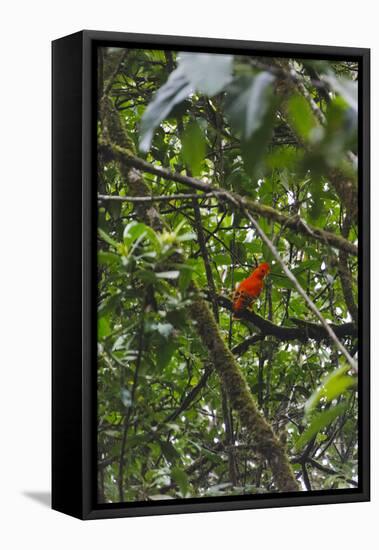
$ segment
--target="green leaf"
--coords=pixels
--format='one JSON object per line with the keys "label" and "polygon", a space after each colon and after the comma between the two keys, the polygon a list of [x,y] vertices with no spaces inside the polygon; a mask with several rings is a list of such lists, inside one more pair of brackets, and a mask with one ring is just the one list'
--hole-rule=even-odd
{"label": "green leaf", "polygon": [[288,101],[288,113],[291,124],[297,133],[303,140],[308,141],[312,130],[318,124],[312,112],[308,102],[304,97],[298,94],[294,94]]}
{"label": "green leaf", "polygon": [[318,220],[321,215],[323,211],[322,188],[322,184],[319,178],[312,178],[309,189],[312,197],[312,203],[308,211],[309,218],[312,223],[314,223]]}
{"label": "green leaf", "polygon": [[103,340],[111,334],[111,329],[109,321],[106,317],[101,317],[99,318],[98,319],[98,332],[97,330],[98,338],[99,340]]}
{"label": "green leaf", "polygon": [[97,258],[98,260],[99,265],[105,265],[112,266],[118,263],[119,263],[120,259],[118,255],[111,252],[109,252],[102,250],[98,250]]}
{"label": "green leaf", "polygon": [[140,151],[147,152],[150,148],[155,129],[171,112],[174,107],[180,103],[196,90],[209,96],[216,95],[231,79],[233,57],[228,55],[181,52],[178,59],[178,66],[170,75],[167,81],[158,91],[146,109],[141,120],[140,133]]}
{"label": "green leaf", "polygon": [[100,228],[98,228],[98,233],[102,240],[103,240],[108,244],[116,248],[118,248],[119,244],[118,242],[108,235],[105,231]]}
{"label": "green leaf", "polygon": [[339,416],[341,416],[347,407],[347,403],[340,403],[340,404],[327,410],[321,412],[316,414],[312,419],[310,426],[301,434],[297,441],[295,445],[296,450],[299,451],[306,444],[321,430],[326,427],[330,424]]}
{"label": "green leaf", "polygon": [[236,134],[241,137],[241,149],[245,167],[249,173],[255,172],[259,166],[262,157],[265,152],[271,137],[275,121],[275,99],[272,86],[274,78],[270,73],[262,72],[254,77],[243,76],[237,79],[228,87],[228,94],[226,104],[226,113]]}
{"label": "green leaf", "polygon": [[181,52],[179,55],[179,60],[178,69],[182,70],[190,81],[194,89],[210,97],[218,93],[231,81],[233,65],[233,56],[220,54],[193,53]]}
{"label": "green leaf", "polygon": [[112,295],[104,299],[99,305],[98,309],[99,317],[105,317],[109,312],[114,311],[116,307],[120,304],[121,295],[122,294],[118,292],[118,293]]}
{"label": "green leaf", "polygon": [[150,227],[144,224],[133,221],[126,225],[123,233],[123,237],[125,245],[129,247],[135,241],[140,238],[147,238],[157,251],[160,247],[159,240],[154,230]]}
{"label": "green leaf", "polygon": [[293,283],[284,275],[280,274],[272,273],[270,273],[270,278],[272,279],[274,287],[276,288],[293,289],[294,287]]}
{"label": "green leaf", "polygon": [[193,88],[183,71],[178,68],[171,73],[166,83],[158,91],[150,103],[142,116],[140,128],[140,138],[139,147],[142,152],[147,152],[149,151],[155,130],[159,125],[170,113],[174,106],[186,99],[193,90]]}
{"label": "green leaf", "polygon": [[153,271],[141,269],[136,272],[136,274],[137,278],[143,281],[143,282],[152,283],[156,282],[156,275]]}
{"label": "green leaf", "polygon": [[349,371],[349,365],[344,366],[336,369],[329,375],[325,378],[321,385],[311,396],[305,404],[305,413],[308,417],[320,401],[322,399],[329,402],[338,397],[352,387],[356,385],[356,380],[353,376],[345,374]]}
{"label": "green leaf", "polygon": [[179,290],[182,292],[185,292],[190,284],[195,270],[195,266],[197,265],[197,261],[192,259],[188,259],[186,263],[180,266],[180,273],[178,281]]}
{"label": "green leaf", "polygon": [[191,171],[194,176],[199,175],[201,170],[201,166],[205,156],[206,150],[206,141],[203,133],[196,121],[192,121],[187,126],[182,138],[182,156],[184,161]]}
{"label": "green leaf", "polygon": [[167,341],[166,337],[164,341],[162,338],[162,341],[157,352],[157,368],[161,371],[169,364],[173,355],[175,351],[176,347],[173,341]]}
{"label": "green leaf", "polygon": [[358,113],[358,82],[356,81],[349,80],[345,78],[336,77],[336,76],[333,72],[329,71],[328,74],[324,75],[323,78],[330,86],[336,93],[338,93],[355,112]]}
{"label": "green leaf", "polygon": [[335,166],[339,161],[347,149],[356,147],[357,135],[357,114],[352,108],[348,108],[341,98],[337,97],[329,104],[326,115],[327,119],[325,137],[322,146],[322,151],[327,161],[329,166]]}
{"label": "green leaf", "polygon": [[228,87],[228,95],[226,105],[226,113],[235,129],[244,141],[248,141],[257,130],[262,126],[265,115],[269,109],[270,105],[270,98],[272,94],[272,84],[275,78],[269,73],[264,71],[253,77],[248,77],[244,76],[237,79]]}
{"label": "green leaf", "polygon": [[289,170],[294,171],[297,165],[302,159],[304,152],[297,148],[287,145],[283,147],[277,147],[271,152],[267,156],[266,162],[268,166],[272,169],[281,170]]}
{"label": "green leaf", "polygon": [[181,495],[184,497],[187,495],[189,487],[189,483],[187,474],[181,468],[177,467],[173,467],[171,471],[171,476],[172,478],[178,486],[180,490]]}

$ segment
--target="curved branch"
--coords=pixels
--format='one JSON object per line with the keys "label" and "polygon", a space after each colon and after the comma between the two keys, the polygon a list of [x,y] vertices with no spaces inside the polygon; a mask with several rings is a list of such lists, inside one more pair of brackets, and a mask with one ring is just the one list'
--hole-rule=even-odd
{"label": "curved branch", "polygon": [[262,333],[258,333],[244,340],[239,344],[233,347],[231,350],[234,355],[238,355],[240,356],[244,354],[250,346],[261,341],[265,339],[266,335],[266,334]]}
{"label": "curved branch", "polygon": [[[304,341],[311,339],[318,341],[329,339],[330,335],[322,324],[318,324],[307,321],[295,319],[290,319],[295,323],[302,326],[290,327],[276,325],[260,316],[253,311],[249,310],[245,310],[239,313],[239,318],[243,319],[250,322],[260,330],[260,335],[264,337],[269,336],[273,336],[277,339],[283,341],[297,340]],[[351,322],[340,325],[332,324],[329,325],[339,338],[348,337],[357,337],[357,329],[355,324]],[[258,335],[253,335],[231,350],[237,354],[244,353],[249,346],[260,340],[255,340]],[[232,312],[232,302],[224,296],[217,296],[218,304]]]}
{"label": "curved branch", "polygon": [[313,239],[356,256],[358,255],[358,250],[357,246],[340,236],[322,229],[312,226],[308,224],[298,216],[291,217],[278,211],[271,207],[241,196],[236,193],[232,193],[224,189],[217,188],[208,183],[198,179],[181,174],[173,172],[165,168],[158,167],[134,155],[133,152],[126,148],[103,140],[99,140],[99,146],[100,150],[118,160],[138,169],[161,177],[166,180],[178,182],[191,188],[210,193],[214,193],[220,200],[224,200],[238,208],[245,210],[281,224],[286,228],[302,234],[309,239]]}
{"label": "curved branch", "polygon": [[210,191],[210,193],[196,194],[197,193],[190,194],[182,193],[167,195],[163,195],[139,196],[141,197],[134,196],[130,196],[108,195],[98,194],[97,199],[101,202],[111,201],[118,202],[143,203],[164,202],[168,202],[174,200],[187,200],[194,199],[201,200],[213,197],[218,195]]}

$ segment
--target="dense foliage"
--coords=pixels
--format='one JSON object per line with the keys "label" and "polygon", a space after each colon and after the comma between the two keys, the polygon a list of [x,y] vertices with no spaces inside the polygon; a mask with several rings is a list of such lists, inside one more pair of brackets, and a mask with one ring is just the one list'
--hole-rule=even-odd
{"label": "dense foliage", "polygon": [[[334,62],[109,48],[100,48],[98,62],[99,89],[98,154],[98,499],[103,502],[129,501],[261,493],[279,490],[261,440],[234,405],[237,401],[217,366],[225,360],[242,373],[259,411],[273,429],[303,491],[357,486],[357,390],[355,361],[357,357],[357,89],[358,67],[352,62]],[[259,300],[237,320],[232,318],[230,301],[235,286],[262,261],[270,262],[271,272]],[[215,335],[235,356],[215,357],[217,348],[208,344],[192,305],[199,292],[217,323]],[[275,250],[335,332],[337,342],[332,340],[282,269]],[[270,242],[264,242],[251,220],[256,220]],[[337,344],[344,346],[349,361]]]}

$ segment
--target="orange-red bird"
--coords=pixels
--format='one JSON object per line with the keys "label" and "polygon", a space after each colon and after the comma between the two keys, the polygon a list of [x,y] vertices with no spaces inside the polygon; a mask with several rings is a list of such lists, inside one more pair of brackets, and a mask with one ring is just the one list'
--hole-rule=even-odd
{"label": "orange-red bird", "polygon": [[270,267],[268,263],[264,262],[259,265],[252,273],[250,276],[240,282],[236,288],[233,298],[233,303],[232,308],[234,313],[239,313],[250,306],[253,301],[257,299],[262,291],[264,284],[263,280],[270,271]]}

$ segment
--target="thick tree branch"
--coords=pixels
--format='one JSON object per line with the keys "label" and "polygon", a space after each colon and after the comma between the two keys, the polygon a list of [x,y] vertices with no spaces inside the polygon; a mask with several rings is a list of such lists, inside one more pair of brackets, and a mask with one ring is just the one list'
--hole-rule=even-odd
{"label": "thick tree branch", "polygon": [[181,193],[169,195],[143,196],[138,197],[136,196],[129,196],[107,195],[98,194],[98,200],[102,202],[111,201],[119,202],[142,203],[164,202],[168,202],[172,200],[185,200],[194,199],[201,200],[217,196],[217,193],[212,192],[208,193],[204,193],[200,194],[192,193],[194,194],[188,193],[189,194]]}
{"label": "thick tree branch", "polygon": [[175,181],[193,189],[197,189],[206,193],[214,193],[220,200],[224,200],[238,208],[246,210],[275,222],[278,222],[286,228],[305,235],[308,239],[320,241],[322,243],[347,252],[348,254],[357,255],[358,251],[357,246],[340,236],[313,226],[308,224],[298,216],[291,217],[278,211],[271,207],[241,196],[223,189],[217,188],[206,182],[185,175],[172,172],[165,168],[158,167],[134,155],[133,152],[126,148],[100,139],[99,144],[100,150],[127,165],[132,166],[142,171],[156,175],[170,181]]}
{"label": "thick tree branch", "polygon": [[[272,336],[281,341],[299,340],[305,342],[309,339],[320,341],[330,339],[330,335],[322,324],[318,324],[303,320],[291,319],[294,323],[297,323],[302,326],[293,327],[279,326],[258,315],[253,311],[249,310],[245,310],[239,313],[239,318],[250,322],[260,330],[260,335],[264,337],[268,336]],[[346,323],[341,325],[329,324],[339,338],[350,337],[357,337],[357,329],[355,323]],[[237,346],[232,351],[237,354],[244,353],[250,345],[256,344],[256,339],[258,335],[254,335]],[[219,295],[217,298],[219,304],[230,311],[232,311],[232,302],[227,297]]]}

